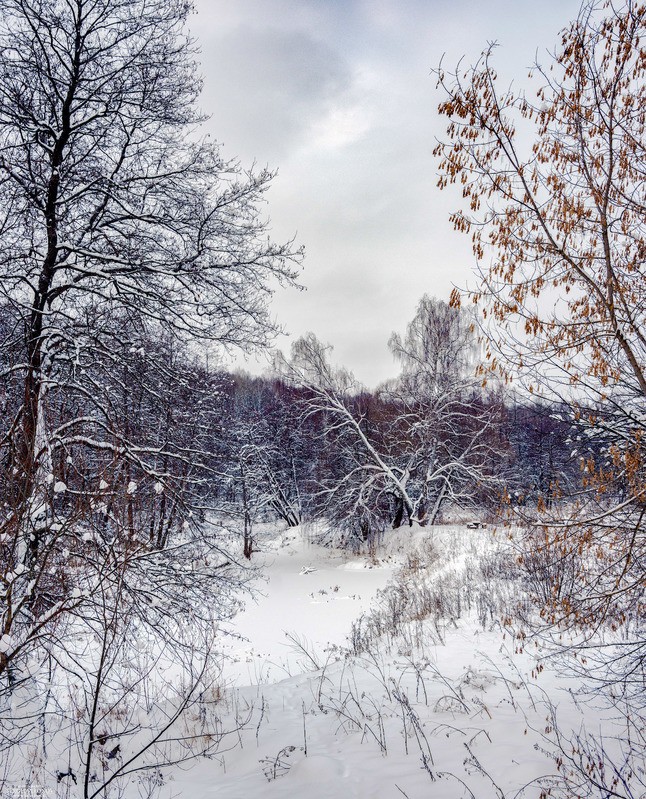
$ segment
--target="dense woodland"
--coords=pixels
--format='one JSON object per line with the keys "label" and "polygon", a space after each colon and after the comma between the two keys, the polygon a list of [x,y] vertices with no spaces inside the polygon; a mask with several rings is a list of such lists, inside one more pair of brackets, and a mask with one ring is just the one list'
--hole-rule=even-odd
{"label": "dense woodland", "polygon": [[[478,343],[471,319],[440,301],[424,297],[403,341],[394,334],[390,345],[402,364],[401,376],[372,391],[357,384],[349,373],[330,364],[329,350],[311,336],[294,344],[292,360],[276,357],[274,373],[262,378],[210,369],[171,338],[124,323],[104,332],[100,353],[58,352],[44,411],[51,430],[47,453],[46,496],[54,518],[82,520],[82,536],[91,528],[105,543],[123,531],[132,539],[160,550],[173,545],[185,529],[214,515],[228,518],[231,530],[247,537],[246,554],[251,555],[254,524],[278,520],[292,527],[304,521],[325,520],[347,545],[374,542],[389,530],[416,522],[424,526],[448,518],[498,518],[509,503],[527,509],[565,497],[569,500],[581,486],[585,459],[595,456],[600,442],[588,440],[586,419],[593,410],[526,398],[476,377]],[[20,415],[21,380],[8,380],[3,395],[3,426],[8,430]],[[24,358],[8,329],[3,352],[5,373],[11,375]],[[4,480],[5,508],[16,501],[11,480]],[[5,464],[12,463],[12,439],[5,442]],[[31,548],[38,553],[38,532]]]}

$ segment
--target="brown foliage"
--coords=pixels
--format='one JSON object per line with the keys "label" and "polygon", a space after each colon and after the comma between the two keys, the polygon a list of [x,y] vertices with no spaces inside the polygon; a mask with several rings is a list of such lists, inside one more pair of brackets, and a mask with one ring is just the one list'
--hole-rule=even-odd
{"label": "brown foliage", "polygon": [[646,285],[643,274],[646,248],[646,52],[643,43],[646,21],[646,4],[629,0],[620,7],[609,2],[584,4],[577,18],[562,31],[560,42],[547,68],[537,64],[529,76],[540,82],[535,101],[512,89],[500,90],[492,66],[493,46],[488,47],[474,66],[450,74],[438,69],[438,84],[446,93],[439,112],[448,118],[447,139],[435,148],[440,160],[440,186],[461,185],[464,205],[451,216],[455,229],[470,234],[482,279],[471,299],[480,306],[489,326],[487,354],[490,369],[508,377],[528,377],[531,388],[567,396],[580,419],[589,414],[588,431],[603,457],[581,459],[581,495],[566,502],[559,492],[556,503],[541,501],[530,555],[542,561],[552,586],[539,597],[546,621],[587,631],[623,626],[632,648],[619,677],[640,673],[646,648],[642,635],[646,564],[644,447],[646,382]]}
{"label": "brown foliage", "polygon": [[[435,151],[441,160],[439,185],[460,184],[468,207],[451,214],[455,229],[470,233],[478,260],[492,252],[491,266],[484,270],[482,288],[473,297],[512,335],[499,344],[513,365],[522,369],[530,352],[533,361],[555,359],[571,380],[602,386],[621,383],[642,396],[646,395],[644,317],[646,292],[641,269],[646,256],[645,134],[646,128],[646,50],[639,45],[646,20],[646,5],[630,2],[622,9],[599,21],[593,6],[584,6],[578,19],[563,31],[560,46],[549,69],[537,66],[533,74],[542,80],[534,104],[522,94],[497,89],[490,45],[473,68],[448,75],[440,68],[438,82],[448,95],[438,110],[449,118],[448,141],[438,144]],[[520,127],[531,130],[535,138],[531,151],[523,156]]]}

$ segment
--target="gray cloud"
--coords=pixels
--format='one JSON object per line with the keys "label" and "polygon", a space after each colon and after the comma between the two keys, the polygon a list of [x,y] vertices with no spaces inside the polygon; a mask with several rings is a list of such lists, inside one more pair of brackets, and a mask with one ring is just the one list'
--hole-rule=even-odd
{"label": "gray cloud", "polygon": [[281,161],[305,139],[316,120],[325,115],[334,99],[351,88],[352,75],[347,63],[329,46],[303,31],[281,31],[270,27],[259,29],[244,25],[221,36],[209,39],[203,46],[203,60],[205,76],[203,103],[212,114],[212,125],[218,136],[236,148],[236,153],[248,159],[259,157],[264,160]]}
{"label": "gray cloud", "polygon": [[522,84],[537,49],[553,46],[559,29],[578,12],[579,0],[546,0],[542,3],[462,0],[196,0],[200,13],[195,30],[201,48],[205,81],[204,108],[214,115],[209,127],[215,138],[225,141],[225,154],[276,166],[280,172],[268,197],[275,238],[282,240],[296,232],[307,250],[304,279],[308,292],[277,292],[272,308],[276,317],[295,337],[309,330],[334,346],[335,359],[352,369],[362,381],[373,385],[391,375],[394,368],[386,344],[392,330],[403,330],[424,292],[446,299],[453,284],[469,284],[473,261],[469,239],[453,232],[447,216],[459,203],[457,196],[436,190],[436,164],[430,150],[446,124],[436,116],[438,98],[430,71],[446,51],[446,66],[454,66],[462,54],[471,63],[490,39],[500,40],[495,62],[503,83],[512,78]]}

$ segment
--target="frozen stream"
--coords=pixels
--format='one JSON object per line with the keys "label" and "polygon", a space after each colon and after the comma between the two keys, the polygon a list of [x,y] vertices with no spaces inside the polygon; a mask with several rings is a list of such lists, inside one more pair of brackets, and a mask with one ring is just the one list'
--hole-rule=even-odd
{"label": "frozen stream", "polygon": [[236,615],[229,629],[246,640],[227,638],[222,647],[228,659],[224,667],[224,680],[241,685],[257,685],[271,683],[312,668],[306,657],[286,634],[301,642],[305,647],[320,656],[329,644],[344,646],[353,621],[369,608],[378,590],[384,587],[392,575],[394,564],[373,564],[368,557],[341,554],[309,543],[298,528],[286,532],[280,540],[268,540],[263,547],[268,550],[254,555],[256,562],[261,562],[267,582],[258,581],[259,594],[256,601],[249,599],[244,611]]}
{"label": "frozen stream", "polygon": [[[582,729],[584,719],[593,731],[603,730],[609,742],[616,727],[597,707],[587,707],[571,695],[577,684],[549,669],[535,671],[540,651],[527,652],[497,624],[483,628],[475,614],[466,612],[456,622],[444,624],[444,641],[437,642],[432,614],[424,620],[420,644],[390,647],[385,639],[375,639],[370,650],[352,658],[324,649],[345,644],[353,621],[375,604],[375,596],[410,554],[429,555],[429,531],[421,528],[394,532],[381,552],[379,563],[312,545],[300,529],[279,533],[268,531],[256,557],[266,576],[262,594],[231,622],[231,631],[247,639],[228,637],[222,646],[228,657],[224,675],[229,687],[218,706],[224,736],[218,751],[212,758],[200,758],[190,767],[169,770],[162,798],[190,799],[392,799],[403,796],[413,799],[457,799],[501,796],[537,799],[541,791],[538,781],[555,779],[555,765],[548,753],[555,743],[550,736],[553,709],[565,734]],[[496,544],[495,540],[455,525],[431,530],[439,555],[427,562],[419,557],[416,579],[429,585],[455,568],[454,582],[468,563]],[[500,582],[473,586],[476,591],[496,591],[506,584],[501,576]]]}

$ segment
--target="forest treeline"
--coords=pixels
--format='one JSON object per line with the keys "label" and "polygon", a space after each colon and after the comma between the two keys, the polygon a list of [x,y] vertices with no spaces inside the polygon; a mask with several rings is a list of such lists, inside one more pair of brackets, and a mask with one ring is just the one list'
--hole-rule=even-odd
{"label": "forest treeline", "polygon": [[[511,505],[530,514],[539,502],[569,501],[581,485],[586,459],[599,457],[601,443],[588,437],[591,410],[520,395],[494,381],[490,386],[477,374],[480,348],[473,318],[441,301],[424,297],[404,337],[393,335],[389,345],[400,366],[399,376],[372,391],[360,386],[348,372],[330,364],[330,350],[310,335],[295,343],[290,360],[279,355],[263,378],[215,369],[151,325],[130,326],[127,318],[114,322],[96,350],[63,341],[57,351],[42,411],[51,432],[39,457],[51,511],[60,522],[60,535],[86,536],[89,530],[105,543],[122,534],[156,549],[171,547],[190,525],[221,520],[245,539],[245,555],[252,555],[254,525],[274,521],[294,526],[304,521],[326,521],[337,543],[356,545],[374,541],[388,530],[415,522],[424,525],[448,518],[497,518]],[[9,431],[19,416],[22,398],[20,337],[11,345],[10,313],[4,313],[3,372],[11,377],[4,385],[1,423]],[[16,502],[9,476],[2,483],[4,508]],[[13,462],[10,437],[5,442],[5,468]],[[35,557],[41,540],[36,526],[31,544]],[[90,321],[82,332],[91,336]]]}

